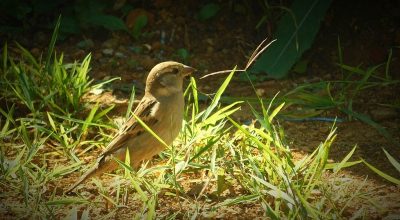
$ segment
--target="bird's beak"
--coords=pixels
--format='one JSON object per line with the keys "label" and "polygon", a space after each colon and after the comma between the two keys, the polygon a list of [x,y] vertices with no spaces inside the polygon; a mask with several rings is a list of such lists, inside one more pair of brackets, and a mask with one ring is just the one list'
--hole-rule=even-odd
{"label": "bird's beak", "polygon": [[187,76],[196,71],[198,71],[194,68],[189,66],[184,65],[182,70],[182,74],[183,76]]}

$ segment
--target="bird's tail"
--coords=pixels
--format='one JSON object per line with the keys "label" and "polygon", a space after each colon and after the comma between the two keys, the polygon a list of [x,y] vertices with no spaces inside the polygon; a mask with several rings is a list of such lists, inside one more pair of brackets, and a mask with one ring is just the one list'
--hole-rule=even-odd
{"label": "bird's tail", "polygon": [[109,160],[105,161],[104,158],[99,159],[101,160],[96,161],[95,165],[93,166],[80,177],[78,181],[77,181],[64,192],[67,194],[68,194],[72,192],[77,186],[83,183],[89,179],[90,178],[101,174],[102,173],[110,171],[114,169],[118,166],[116,162],[113,160]]}

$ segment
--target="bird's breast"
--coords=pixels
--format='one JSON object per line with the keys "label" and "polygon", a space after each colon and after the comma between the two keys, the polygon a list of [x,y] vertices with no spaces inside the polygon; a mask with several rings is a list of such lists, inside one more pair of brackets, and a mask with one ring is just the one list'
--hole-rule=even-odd
{"label": "bird's breast", "polygon": [[[182,94],[173,98],[165,99],[157,99],[157,103],[154,107],[151,112],[151,117],[155,119],[155,123],[149,124],[148,125],[152,131],[156,133],[168,146],[175,140],[181,130],[184,110],[184,101],[183,94]],[[129,146],[131,159],[131,165],[136,168],[141,160],[149,159],[160,152],[165,149],[165,146],[148,132],[144,132],[144,133],[127,143],[127,146]]]}
{"label": "bird's breast", "polygon": [[173,98],[165,100],[159,100],[158,107],[154,113],[154,117],[157,118],[158,122],[154,124],[153,129],[157,134],[161,138],[169,145],[171,144],[178,135],[181,129],[184,111],[184,103],[183,94]]}

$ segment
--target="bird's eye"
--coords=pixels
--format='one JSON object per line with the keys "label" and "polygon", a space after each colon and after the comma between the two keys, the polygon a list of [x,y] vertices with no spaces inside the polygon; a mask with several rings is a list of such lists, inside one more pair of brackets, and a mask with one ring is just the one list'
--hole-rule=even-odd
{"label": "bird's eye", "polygon": [[173,68],[172,71],[173,74],[176,74],[180,71],[176,68]]}

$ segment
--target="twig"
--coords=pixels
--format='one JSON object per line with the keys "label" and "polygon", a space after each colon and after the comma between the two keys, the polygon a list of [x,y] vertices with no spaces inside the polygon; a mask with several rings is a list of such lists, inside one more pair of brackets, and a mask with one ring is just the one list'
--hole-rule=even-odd
{"label": "twig", "polygon": [[258,52],[258,50],[260,47],[267,39],[265,39],[257,48],[254,52],[253,54],[256,53],[256,55],[252,56],[249,60],[248,64],[246,65],[245,70],[247,70],[253,63],[258,57],[261,53],[265,51],[272,43],[276,41],[276,39],[275,39],[271,41],[265,46],[260,50]]}
{"label": "twig", "polygon": [[[233,70],[223,70],[221,71],[213,72],[204,76],[199,79],[201,79],[211,76],[224,73],[228,73],[232,71]],[[246,71],[246,69],[243,69],[239,70],[234,70],[237,72],[242,72]]]}
{"label": "twig", "polygon": [[[267,45],[263,46],[265,42],[266,42],[268,38],[266,38],[261,42],[253,52],[248,61],[245,68],[244,69],[236,70],[238,72],[245,72],[251,66],[261,53],[265,51],[272,43],[276,41],[277,40],[274,40],[270,41]],[[232,71],[233,70],[222,70],[220,71],[214,72],[207,74],[204,76],[199,79],[202,79],[211,76],[224,73],[228,73]]]}

